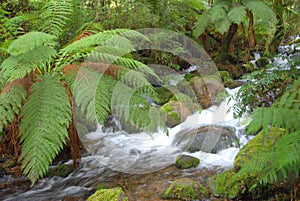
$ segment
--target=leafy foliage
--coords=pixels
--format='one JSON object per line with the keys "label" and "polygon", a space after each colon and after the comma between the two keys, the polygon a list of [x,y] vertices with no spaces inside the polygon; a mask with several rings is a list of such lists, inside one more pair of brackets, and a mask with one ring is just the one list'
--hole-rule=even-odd
{"label": "leafy foliage", "polygon": [[23,102],[27,96],[27,92],[24,88],[24,87],[19,85],[15,85],[10,88],[9,91],[0,94],[0,132],[2,131],[4,127],[10,123],[12,123],[16,116],[20,114],[23,104]]}
{"label": "leafy foliage", "polygon": [[70,18],[71,14],[74,12],[73,1],[74,0],[67,0],[63,1],[57,0],[49,0],[45,5],[43,9],[43,11],[40,17],[41,19],[44,23],[42,26],[42,31],[49,34],[57,36],[61,35],[65,30],[66,25],[71,21]]}
{"label": "leafy foliage", "polygon": [[22,168],[25,174],[29,176],[33,184],[37,181],[37,179],[45,174],[53,160],[62,148],[65,143],[68,136],[67,127],[68,129],[71,118],[71,110],[69,101],[63,86],[55,75],[50,75],[46,74],[38,78],[41,79],[32,85],[33,92],[30,96],[22,112],[23,118],[21,121],[20,131],[22,146],[22,151],[19,159],[22,163]]}
{"label": "leafy foliage", "polygon": [[208,26],[214,25],[212,27],[223,35],[229,28],[232,23],[238,24],[242,23],[246,23],[247,21],[246,9],[250,10],[253,14],[269,25],[269,27],[273,28],[277,21],[276,16],[272,9],[266,5],[263,1],[257,0],[243,0],[239,1],[227,0],[221,0],[214,3],[212,7],[207,10],[201,15],[198,18],[195,24],[194,29],[194,33],[193,33],[196,38],[202,34]]}
{"label": "leafy foliage", "polygon": [[296,179],[299,175],[300,169],[300,158],[299,152],[300,144],[300,127],[299,123],[300,119],[300,78],[298,78],[287,92],[269,108],[260,108],[256,109],[248,130],[249,133],[254,133],[262,129],[262,130],[267,138],[272,132],[270,132],[270,128],[283,128],[285,134],[275,142],[272,149],[268,150],[262,154],[253,158],[245,164],[242,167],[239,174],[252,174],[257,175],[258,179],[252,187],[252,189],[261,184],[273,183],[281,179],[281,181],[288,176],[291,177],[291,173],[294,172]]}

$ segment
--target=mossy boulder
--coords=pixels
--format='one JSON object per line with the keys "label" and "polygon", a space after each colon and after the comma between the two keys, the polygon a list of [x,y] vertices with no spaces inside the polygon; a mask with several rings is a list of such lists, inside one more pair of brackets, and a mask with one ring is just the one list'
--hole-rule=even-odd
{"label": "mossy boulder", "polygon": [[57,166],[56,166],[52,168],[50,168],[47,174],[47,177],[56,176],[62,177],[66,177],[71,173],[74,171],[74,166],[71,164],[62,164]]}
{"label": "mossy boulder", "polygon": [[122,189],[118,187],[119,188],[107,189],[101,189],[96,191],[95,193],[88,197],[87,201],[128,201],[128,199],[125,195],[125,194],[122,190]]}
{"label": "mossy boulder", "polygon": [[221,100],[218,100],[218,98],[221,93],[225,93],[225,89],[224,86],[219,78],[215,76],[209,76],[207,77],[195,77],[190,80],[190,84],[192,87],[198,100],[198,103],[200,103],[201,107],[205,109],[211,106],[212,105],[219,104]]}
{"label": "mossy boulder", "polygon": [[255,157],[260,155],[271,148],[278,139],[281,138],[284,133],[284,129],[278,128],[272,128],[267,132],[264,135],[263,131],[258,134],[242,148],[238,154],[235,159],[234,167],[235,169],[239,169],[246,163],[251,159]]}
{"label": "mossy boulder", "polygon": [[251,182],[251,177],[247,175],[239,175],[239,176],[232,170],[228,170],[213,176],[207,179],[207,183],[210,190],[214,196],[219,197],[230,199],[238,198],[240,196],[247,190],[247,184],[250,180]]}
{"label": "mossy boulder", "polygon": [[159,105],[162,105],[168,102],[173,96],[173,91],[172,93],[174,86],[170,86],[168,87],[160,87],[156,88],[156,89],[158,96],[158,100],[154,101]]}
{"label": "mossy boulder", "polygon": [[165,104],[160,108],[160,112],[163,117],[165,120],[167,126],[169,127],[173,127],[183,122],[186,118],[192,114],[191,110],[189,108],[184,102],[180,101],[178,101],[170,100],[169,102]]}
{"label": "mossy boulder", "polygon": [[199,200],[203,198],[207,198],[208,194],[207,189],[206,189],[197,182],[189,178],[181,178],[176,180],[165,190],[165,191],[161,196],[162,199],[177,199],[187,201]]}
{"label": "mossy boulder", "polygon": [[225,86],[226,87],[230,86],[232,84],[233,80],[230,76],[229,72],[227,71],[219,71],[220,76]]}
{"label": "mossy boulder", "polygon": [[255,63],[256,63],[257,67],[261,68],[265,68],[268,63],[269,65],[269,59],[265,57],[260,57],[262,58],[257,59]]}
{"label": "mossy boulder", "polygon": [[175,166],[178,168],[184,169],[196,167],[199,165],[200,161],[201,160],[197,158],[192,156],[186,155],[182,155],[184,154],[180,155],[176,158],[176,161]]}

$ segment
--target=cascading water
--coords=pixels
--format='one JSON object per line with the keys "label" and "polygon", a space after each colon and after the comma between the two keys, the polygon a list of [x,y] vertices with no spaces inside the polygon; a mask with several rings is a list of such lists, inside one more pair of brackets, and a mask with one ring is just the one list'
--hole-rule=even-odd
{"label": "cascading water", "polygon": [[[187,150],[173,145],[178,133],[185,130],[209,125],[228,126],[234,128],[236,136],[239,140],[239,144],[243,145],[247,143],[247,137],[243,134],[246,124],[240,124],[245,120],[240,120],[234,119],[232,111],[226,112],[235,103],[232,101],[228,103],[226,99],[218,106],[214,106],[199,113],[194,114],[190,116],[181,124],[173,128],[169,128],[169,137],[161,131],[150,135],[143,133],[128,134],[124,131],[110,132],[108,130],[104,133],[100,125],[97,130],[88,134],[83,141],[92,156],[87,156],[82,158],[80,168],[66,178],[55,177],[42,179],[31,189],[25,192],[19,189],[10,190],[10,195],[4,192],[0,192],[0,196],[5,200],[59,200],[69,195],[82,196],[89,193],[91,190],[95,189],[99,183],[108,183],[121,174],[129,173],[131,175],[153,173],[162,169],[174,163],[176,158],[180,154],[185,153],[200,158],[201,162],[197,169],[218,167],[228,168],[233,165],[234,159],[239,150],[239,147],[230,147],[224,150],[221,150],[215,154],[199,151],[192,153],[186,152]],[[235,93],[239,88],[231,90],[227,89],[229,94]]]}

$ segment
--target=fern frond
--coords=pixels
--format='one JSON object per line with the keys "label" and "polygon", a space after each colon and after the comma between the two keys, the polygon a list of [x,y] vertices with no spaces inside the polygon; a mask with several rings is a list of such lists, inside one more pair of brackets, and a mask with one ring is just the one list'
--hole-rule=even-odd
{"label": "fern frond", "polygon": [[[67,46],[60,51],[60,55],[66,56],[79,51],[79,50],[91,47],[99,46],[103,45],[106,46],[105,43],[106,41],[109,45],[110,41],[111,43],[114,39],[118,39],[121,43],[124,38],[124,42],[129,40],[127,38],[131,39],[140,38],[145,39],[146,37],[140,33],[139,32],[126,29],[117,29],[115,30],[110,30],[101,32],[81,39]],[[125,48],[129,48],[129,50],[134,50],[134,47],[131,45]],[[116,36],[120,36],[118,37],[116,38]]]}
{"label": "fern frond", "polygon": [[269,127],[285,128],[287,132],[293,132],[300,129],[299,119],[300,115],[300,89],[299,91],[300,83],[300,79],[296,80],[289,90],[284,93],[270,108],[257,108],[254,112],[253,119],[250,123],[247,130],[248,133],[255,134],[261,129],[265,132],[269,129]]}
{"label": "fern frond", "polygon": [[80,67],[80,70],[78,71],[77,76],[73,85],[74,86],[72,89],[73,95],[73,99],[74,97],[76,107],[80,108],[80,110],[86,117],[89,120],[96,123],[97,121],[96,111],[95,106],[95,97],[98,83],[102,75],[99,73],[87,67]]}
{"label": "fern frond", "polygon": [[198,17],[197,21],[194,26],[193,36],[196,38],[198,38],[205,30],[209,23],[211,19],[211,17],[209,13],[209,11],[204,12],[203,14]]}
{"label": "fern frond", "polygon": [[65,143],[68,136],[67,128],[69,127],[69,123],[71,119],[71,107],[65,89],[56,76],[46,74],[40,77],[40,81],[33,84],[31,88],[33,92],[30,96],[22,112],[23,117],[20,126],[20,133],[22,145],[21,155],[19,159],[22,163],[23,173],[29,177],[33,184],[41,177],[44,176],[53,160],[62,148]]}
{"label": "fern frond", "polygon": [[215,22],[215,26],[216,30],[222,34],[224,34],[230,27],[231,23],[226,15],[221,19],[220,19]]}
{"label": "fern frond", "polygon": [[246,8],[243,6],[238,6],[233,8],[229,11],[228,15],[228,19],[232,22],[237,24],[241,24],[240,23],[245,21],[246,17]]}
{"label": "fern frond", "polygon": [[254,15],[255,16],[261,18],[264,22],[272,24],[276,24],[277,20],[276,15],[270,7],[266,5],[263,1],[257,0],[244,0],[243,3],[244,6],[251,11]]}
{"label": "fern frond", "polygon": [[98,62],[103,62],[108,64],[112,64],[120,66],[122,66],[129,69],[138,71],[146,75],[151,75],[157,78],[159,78],[157,76],[151,68],[144,64],[136,60],[128,58],[121,57],[117,55],[118,56],[114,55],[120,53],[125,53],[124,50],[116,48],[113,49],[117,49],[114,54],[110,54],[103,51],[105,51],[101,46],[99,50],[100,51],[96,51],[92,52],[87,60],[90,60]]}
{"label": "fern frond", "polygon": [[293,172],[297,175],[299,175],[300,169],[299,162],[300,164],[300,157],[299,153],[300,145],[300,130],[287,134],[277,140],[274,144],[272,149],[261,153],[257,156],[252,158],[246,163],[242,167],[238,175],[243,174],[253,174],[258,176],[258,180],[257,183],[254,183],[250,190],[254,189],[257,185],[262,184],[275,183],[279,177],[282,179],[288,177],[289,173]]}
{"label": "fern frond", "polygon": [[0,67],[2,70],[1,72],[5,78],[9,81],[22,78],[27,74],[38,68],[41,69],[41,68],[46,66],[48,62],[50,62],[57,55],[56,50],[51,47],[43,46],[38,46],[30,51],[19,55],[17,56],[11,56],[5,60],[1,63]]}
{"label": "fern frond", "polygon": [[49,34],[58,36],[62,34],[66,26],[70,21],[70,18],[73,12],[73,0],[67,0],[63,1],[57,0],[51,0],[46,3],[40,16],[40,18],[44,23],[41,28],[42,31]]}
{"label": "fern frond", "polygon": [[55,47],[58,44],[55,42],[56,38],[55,36],[40,32],[30,32],[26,34],[21,36],[10,44],[8,48],[8,53],[14,56],[18,56],[18,55],[26,53],[33,50],[38,47],[43,46]]}
{"label": "fern frond", "polygon": [[102,76],[99,81],[96,91],[95,98],[95,108],[98,122],[102,125],[104,125],[108,115],[110,114],[111,110],[111,100],[113,91],[117,82],[116,80],[112,79],[112,77],[108,76]]}
{"label": "fern frond", "polygon": [[19,85],[15,85],[9,89],[9,91],[0,94],[0,132],[2,131],[4,127],[10,123],[12,123],[16,116],[20,114],[22,108],[23,102],[26,98],[27,96],[27,92],[23,86]]}

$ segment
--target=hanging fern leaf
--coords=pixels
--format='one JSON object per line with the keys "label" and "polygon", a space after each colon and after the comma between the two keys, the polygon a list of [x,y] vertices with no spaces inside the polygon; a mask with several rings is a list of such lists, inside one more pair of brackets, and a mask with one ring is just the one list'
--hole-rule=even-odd
{"label": "hanging fern leaf", "polygon": [[[125,67],[126,68],[138,71],[146,75],[151,75],[159,79],[152,69],[150,68],[146,65],[138,61],[129,58],[125,58],[118,56],[113,55],[115,54],[107,54],[101,47],[100,51],[95,51],[88,56],[90,57],[86,60],[90,60],[98,62],[103,62],[108,64],[112,64]],[[119,50],[119,52],[121,51],[123,50]]]}
{"label": "hanging fern leaf", "polygon": [[238,6],[233,8],[229,11],[228,16],[229,20],[234,23],[239,24],[242,22],[244,22],[246,18],[246,8],[243,6]]}
{"label": "hanging fern leaf", "polygon": [[30,32],[26,34],[21,36],[10,44],[8,48],[8,53],[14,56],[17,56],[26,53],[35,49],[41,46],[46,46],[53,47],[57,45],[56,41],[55,43],[56,38],[55,36],[40,32]]}
{"label": "hanging fern leaf", "polygon": [[98,122],[103,126],[109,114],[110,112],[111,114],[111,100],[113,91],[117,82],[116,80],[112,79],[112,77],[108,76],[102,76],[99,81],[99,82],[97,86],[97,90],[95,96],[95,108]]}
{"label": "hanging fern leaf", "polygon": [[276,24],[277,20],[276,15],[270,7],[266,5],[263,1],[257,0],[244,0],[244,6],[248,9],[256,16],[262,19],[263,21],[267,23]]}
{"label": "hanging fern leaf", "polygon": [[65,143],[68,136],[67,128],[69,127],[69,123],[71,119],[71,110],[69,101],[64,87],[57,78],[58,77],[45,74],[40,77],[40,81],[33,84],[32,87],[33,92],[30,96],[22,112],[23,117],[21,121],[20,131],[22,146],[21,154],[19,159],[22,163],[23,173],[29,177],[33,184],[47,172],[48,168]]}
{"label": "hanging fern leaf", "polygon": [[224,18],[220,19],[215,22],[215,26],[216,30],[222,34],[223,34],[227,31],[228,31],[231,24],[231,23],[226,15],[225,17],[224,15]]}
{"label": "hanging fern leaf", "polygon": [[49,62],[56,56],[56,52],[53,48],[45,46],[38,46],[30,51],[19,55],[17,56],[11,56],[5,60],[1,63],[0,67],[2,70],[1,72],[5,78],[9,81],[13,81],[13,80],[22,78],[27,74],[33,71],[38,68],[41,69],[46,66],[48,62]]}
{"label": "hanging fern leaf", "polygon": [[193,36],[196,38],[197,38],[204,32],[210,21],[211,17],[209,13],[209,11],[204,12],[202,15],[200,15],[197,20],[197,21],[194,26]]}
{"label": "hanging fern leaf", "polygon": [[80,67],[80,69],[78,73],[72,90],[73,94],[73,99],[74,97],[76,107],[80,108],[81,112],[85,115],[88,120],[93,122],[97,122],[97,119],[95,105],[95,97],[98,83],[102,75],[94,70],[90,68],[86,67]]}
{"label": "hanging fern leaf", "polygon": [[24,88],[24,87],[20,85],[15,85],[17,86],[12,86],[7,92],[3,93],[0,94],[0,132],[2,131],[4,127],[10,123],[12,123],[16,116],[20,114],[22,108],[23,102],[27,96],[27,92]]}
{"label": "hanging fern leaf", "polygon": [[63,1],[57,0],[49,0],[45,5],[42,13],[40,16],[41,19],[44,23],[41,28],[43,32],[48,33],[52,35],[58,36],[62,34],[64,32],[66,25],[70,22],[70,18],[73,12],[73,0],[67,0]]}
{"label": "hanging fern leaf", "polygon": [[283,96],[279,99],[269,108],[257,108],[254,113],[253,117],[253,121],[251,121],[248,127],[248,132],[253,134],[257,133],[261,128],[265,132],[271,127],[276,127],[285,128],[287,131],[292,132],[300,129],[299,119],[300,115],[300,92],[299,88],[300,84],[300,79],[296,80],[289,90],[283,94]]}

